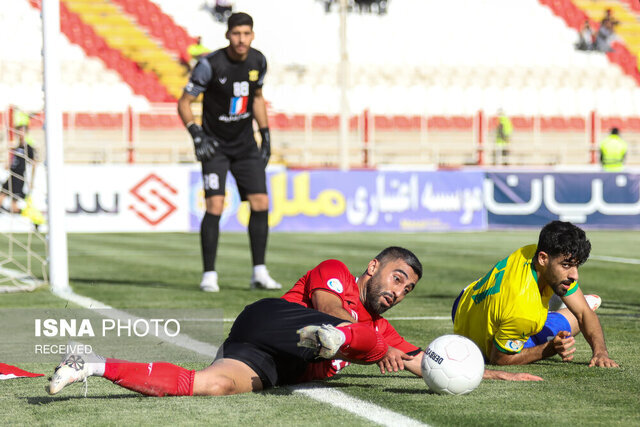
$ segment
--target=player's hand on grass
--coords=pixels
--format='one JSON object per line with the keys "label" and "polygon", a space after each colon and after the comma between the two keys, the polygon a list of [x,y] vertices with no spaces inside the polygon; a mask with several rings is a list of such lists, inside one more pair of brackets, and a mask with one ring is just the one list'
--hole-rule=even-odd
{"label": "player's hand on grass", "polygon": [[203,162],[211,159],[215,155],[218,144],[216,140],[209,136],[203,131],[202,127],[194,123],[193,123],[187,128],[192,137],[194,145],[195,153],[197,160]]}
{"label": "player's hand on grass", "polygon": [[269,161],[271,155],[270,138],[270,133],[269,128],[260,128],[261,141],[262,140],[260,148],[260,154],[264,164],[265,169]]}
{"label": "player's hand on grass", "polygon": [[508,380],[513,381],[542,381],[544,380],[540,377],[532,374],[526,373],[511,373],[510,378],[509,376]]}
{"label": "player's hand on grass", "polygon": [[575,338],[567,331],[560,331],[553,339],[552,343],[555,350],[557,354],[561,356],[563,362],[568,362],[574,359],[574,355],[573,354],[576,350],[574,346],[575,344]]}
{"label": "player's hand on grass", "polygon": [[492,379],[510,381],[543,381],[543,378],[537,376],[532,374],[526,373],[515,373],[497,370],[485,369],[483,379]]}
{"label": "player's hand on grass", "polygon": [[591,367],[611,367],[616,368],[620,366],[617,363],[609,357],[607,353],[598,353],[593,356],[588,366]]}
{"label": "player's hand on grass", "polygon": [[390,346],[389,346],[386,354],[381,360],[377,362],[381,373],[384,374],[387,372],[396,372],[399,370],[405,370],[404,361],[412,360],[415,357],[408,355],[400,350]]}

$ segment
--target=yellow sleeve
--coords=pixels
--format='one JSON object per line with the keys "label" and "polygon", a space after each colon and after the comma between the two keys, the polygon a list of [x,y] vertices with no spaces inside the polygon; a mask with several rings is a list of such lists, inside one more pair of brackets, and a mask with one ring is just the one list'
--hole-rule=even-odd
{"label": "yellow sleeve", "polygon": [[567,296],[568,296],[572,294],[577,290],[579,286],[578,287],[578,282],[573,282],[567,291],[568,292],[564,295]]}
{"label": "yellow sleeve", "polygon": [[501,352],[513,354],[522,351],[524,344],[534,332],[536,325],[532,320],[524,318],[511,318],[501,323],[498,330],[494,336],[494,344]]}

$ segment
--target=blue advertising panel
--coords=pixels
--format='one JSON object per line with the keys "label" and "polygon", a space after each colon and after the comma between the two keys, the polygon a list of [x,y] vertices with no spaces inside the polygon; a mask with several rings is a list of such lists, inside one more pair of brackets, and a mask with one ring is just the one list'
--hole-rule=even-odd
{"label": "blue advertising panel", "polygon": [[[482,189],[483,172],[441,171],[431,172],[359,171],[342,172],[338,171],[307,170],[303,171],[274,171],[267,174],[268,189],[270,198],[270,226],[273,231],[429,231],[456,230],[482,230],[487,228],[486,212],[483,204]],[[250,213],[247,203],[241,203],[234,180],[227,178],[227,193],[225,210],[220,222],[223,230],[246,230]],[[194,171],[191,178],[191,195],[190,220],[192,230],[198,230],[203,212],[201,175]]]}
{"label": "blue advertising panel", "polygon": [[489,227],[522,226],[541,226],[552,220],[558,219],[588,226],[607,228],[640,228],[640,175],[624,173],[569,173],[487,172],[483,187],[485,204],[488,214]]}

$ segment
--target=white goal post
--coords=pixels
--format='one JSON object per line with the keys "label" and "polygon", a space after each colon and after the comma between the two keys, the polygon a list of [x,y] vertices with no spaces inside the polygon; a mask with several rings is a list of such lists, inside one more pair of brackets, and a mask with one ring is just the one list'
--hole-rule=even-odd
{"label": "white goal post", "polygon": [[59,40],[62,36],[60,32],[60,7],[59,0],[42,0],[42,8],[44,92],[45,131],[47,183],[48,240],[49,266],[49,281],[54,292],[64,292],[69,290],[68,259],[67,239],[64,221],[65,212],[64,201],[64,171],[62,115],[59,101],[63,95],[60,89],[60,75]]}

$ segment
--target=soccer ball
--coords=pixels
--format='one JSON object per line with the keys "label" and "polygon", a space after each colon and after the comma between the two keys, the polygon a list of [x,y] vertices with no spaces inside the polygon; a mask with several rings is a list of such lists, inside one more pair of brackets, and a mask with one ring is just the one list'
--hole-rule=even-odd
{"label": "soccer ball", "polygon": [[435,338],[424,351],[421,367],[423,378],[430,390],[440,394],[446,394],[457,395],[470,393],[480,384],[484,371],[484,360],[481,351],[470,339],[457,335],[446,335]]}

